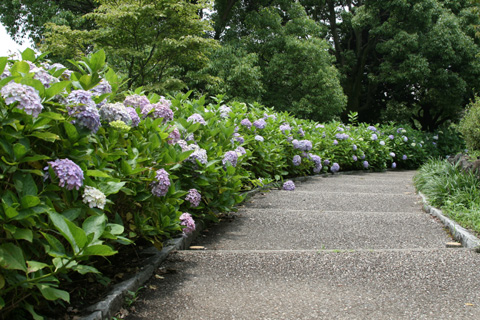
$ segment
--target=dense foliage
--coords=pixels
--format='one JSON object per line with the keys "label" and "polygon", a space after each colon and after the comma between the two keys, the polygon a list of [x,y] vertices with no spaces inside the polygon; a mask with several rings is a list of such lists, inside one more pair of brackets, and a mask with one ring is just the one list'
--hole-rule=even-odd
{"label": "dense foliage", "polygon": [[[460,146],[449,131],[432,134],[421,133],[406,126],[385,125],[376,127],[356,122],[357,114],[352,114],[350,126],[336,121],[324,124],[295,118],[287,113],[277,113],[258,104],[248,105],[239,102],[223,105],[219,96],[216,104],[206,104],[204,96],[198,100],[189,99],[190,92],[169,99],[155,94],[143,95],[140,89],[133,92],[118,92],[120,81],[116,73],[105,64],[105,53],[100,51],[81,61],[69,61],[77,70],[73,72],[58,64],[48,64],[28,48],[22,55],[23,61],[0,58],[0,147],[1,204],[0,209],[0,309],[5,316],[20,308],[37,318],[35,310],[49,301],[69,301],[71,295],[62,288],[71,273],[98,274],[93,257],[114,255],[120,246],[128,245],[139,239],[146,239],[159,248],[165,239],[194,229],[193,219],[215,219],[216,214],[233,210],[235,205],[243,200],[242,192],[286,177],[355,169],[415,168],[429,156],[448,154]],[[285,188],[291,190],[295,187],[287,184]]]}
{"label": "dense foliage", "polygon": [[478,96],[475,101],[470,104],[460,122],[458,128],[462,136],[465,141],[467,147],[471,153],[480,152],[480,101]]}

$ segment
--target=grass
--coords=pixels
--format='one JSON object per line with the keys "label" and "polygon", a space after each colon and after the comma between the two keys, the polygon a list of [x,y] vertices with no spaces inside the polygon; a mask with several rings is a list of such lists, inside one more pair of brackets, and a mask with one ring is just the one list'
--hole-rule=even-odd
{"label": "grass", "polygon": [[417,174],[414,178],[415,187],[427,197],[431,205],[441,209],[446,215],[464,227],[473,230],[475,233],[480,234],[480,180],[473,172],[464,172],[460,167],[445,160],[431,159],[420,168]]}

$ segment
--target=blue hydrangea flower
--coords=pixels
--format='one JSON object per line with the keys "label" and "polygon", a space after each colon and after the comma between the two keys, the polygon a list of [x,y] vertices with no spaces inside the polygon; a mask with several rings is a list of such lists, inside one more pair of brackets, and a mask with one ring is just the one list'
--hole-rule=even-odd
{"label": "blue hydrangea flower", "polygon": [[191,215],[190,214],[185,212],[179,218],[181,222],[180,225],[185,226],[185,228],[183,228],[183,235],[186,236],[186,235],[195,231],[195,222]]}
{"label": "blue hydrangea flower", "polygon": [[344,133],[337,133],[336,135],[336,139],[341,140],[347,140],[349,137],[349,135]]}
{"label": "blue hydrangea flower", "polygon": [[320,156],[316,155],[310,155],[310,159],[314,162],[315,165],[313,170],[314,172],[315,173],[319,173],[322,169],[322,162]]}
{"label": "blue hydrangea flower", "polygon": [[238,146],[235,150],[235,151],[239,157],[245,155],[246,153],[245,147],[244,149],[242,146]]}
{"label": "blue hydrangea flower", "polygon": [[[59,180],[59,187],[65,187],[69,190],[73,190],[75,188],[77,191],[83,185],[84,175],[82,170],[79,166],[69,159],[58,159],[54,161],[49,161],[48,163],[52,169]],[[44,169],[48,171],[48,166]]]}
{"label": "blue hydrangea flower", "polygon": [[133,107],[127,107],[125,108],[129,115],[131,120],[131,126],[133,127],[137,127],[141,121],[139,116],[136,111]]}
{"label": "blue hydrangea flower", "polygon": [[283,134],[285,134],[285,131],[291,131],[291,128],[289,124],[287,123],[283,123],[285,124],[280,125],[280,127],[279,127]]}
{"label": "blue hydrangea flower", "polygon": [[244,138],[238,133],[234,133],[234,141],[231,142],[233,143],[235,141],[239,142],[241,144],[245,143],[244,142]]}
{"label": "blue hydrangea flower", "polygon": [[405,129],[403,128],[398,128],[397,131],[397,133],[401,133],[405,132]]}
{"label": "blue hydrangea flower", "polygon": [[368,161],[363,161],[363,166],[366,170],[369,166],[369,165]]}
{"label": "blue hydrangea flower", "polygon": [[283,185],[283,190],[288,191],[294,191],[295,189],[295,185],[293,181],[290,180],[286,181]]}
{"label": "blue hydrangea flower", "polygon": [[201,194],[195,189],[190,189],[185,199],[187,201],[189,201],[192,207],[198,207],[199,203],[200,205],[201,198]]}
{"label": "blue hydrangea flower", "polygon": [[330,166],[330,171],[333,173],[335,173],[339,171],[340,169],[340,167],[338,163],[333,163],[331,167]]}
{"label": "blue hydrangea flower", "polygon": [[180,140],[181,136],[179,131],[178,128],[175,127],[172,132],[171,131],[167,139],[167,143],[170,144],[175,144]]}
{"label": "blue hydrangea flower", "polygon": [[353,161],[357,161],[358,159],[356,155],[352,155],[352,157]]}
{"label": "blue hydrangea flower", "polygon": [[301,140],[299,141],[295,139],[292,142],[294,148],[303,151],[308,151],[312,149],[312,142],[308,140]]}
{"label": "blue hydrangea flower", "polygon": [[[208,161],[207,154],[206,150],[201,148],[198,145],[194,144],[190,144],[192,145],[187,145],[184,149],[182,145],[182,150],[185,151],[194,150],[194,151],[186,160],[191,162],[196,163],[197,159],[201,164],[207,164]],[[179,143],[181,145],[180,141],[184,141],[180,139]]]}
{"label": "blue hydrangea flower", "polygon": [[377,129],[373,126],[368,126],[367,129],[373,131],[377,131]]}
{"label": "blue hydrangea flower", "polygon": [[273,115],[269,115],[266,113],[264,113],[264,119],[267,120],[270,118],[274,121],[276,121],[277,118],[276,115],[272,114]]}
{"label": "blue hydrangea flower", "polygon": [[112,88],[108,81],[107,81],[104,79],[102,79],[97,86],[96,86],[90,90],[93,94],[94,96],[98,96],[112,92]]}
{"label": "blue hydrangea flower", "polygon": [[172,110],[170,108],[171,102],[167,100],[164,99],[159,102],[154,104],[151,104],[146,106],[142,109],[141,114],[144,116],[150,115],[155,119],[162,118],[164,123],[173,120],[174,114]]}
{"label": "blue hydrangea flower", "polygon": [[357,147],[354,143],[352,147],[353,151],[356,151],[357,149]]}
{"label": "blue hydrangea flower", "polygon": [[378,138],[376,134],[372,134],[371,136],[371,140],[373,140],[374,141],[378,139]]}
{"label": "blue hydrangea flower", "polygon": [[258,135],[257,134],[254,138],[255,140],[260,142],[264,142],[264,138],[262,136]]}
{"label": "blue hydrangea flower", "polygon": [[391,166],[392,169],[395,169],[397,165],[396,164],[394,161]]}
{"label": "blue hydrangea flower", "polygon": [[152,188],[152,194],[157,197],[165,196],[168,192],[169,186],[170,188],[171,183],[169,179],[169,175],[167,171],[163,169],[160,169],[156,171],[156,179],[157,181],[152,182],[151,186]]}
{"label": "blue hydrangea flower", "polygon": [[334,139],[333,141],[333,145],[338,145],[338,141]]}
{"label": "blue hydrangea flower", "polygon": [[294,156],[292,161],[294,166],[298,166],[300,165],[302,161],[300,156],[298,155],[296,155]]}
{"label": "blue hydrangea flower", "polygon": [[227,163],[229,163],[234,167],[236,167],[237,162],[238,158],[238,154],[234,151],[227,151],[225,154],[223,159],[222,162],[224,166],[225,169],[227,165]]}
{"label": "blue hydrangea flower", "polygon": [[99,109],[100,119],[107,122],[110,122],[119,120],[124,122],[129,125],[132,121],[130,114],[122,103],[106,103]]}
{"label": "blue hydrangea flower", "polygon": [[91,105],[96,106],[95,102],[92,99],[93,93],[88,91],[82,90],[73,90],[67,97],[67,104],[72,107],[82,105]]}
{"label": "blue hydrangea flower", "polygon": [[40,81],[45,87],[45,88],[49,88],[53,83],[59,82],[59,80],[53,76],[51,75],[46,71],[42,69],[38,68],[34,71],[35,73],[33,78]]}
{"label": "blue hydrangea flower", "polygon": [[248,128],[251,128],[252,124],[250,120],[246,118],[244,119],[239,123],[242,125]]}
{"label": "blue hydrangea flower", "polygon": [[206,125],[206,123],[202,116],[200,114],[196,113],[194,114],[193,114],[189,117],[187,119],[188,122],[199,123],[203,125]]}
{"label": "blue hydrangea flower", "polygon": [[27,114],[31,115],[36,118],[40,114],[43,109],[43,105],[41,103],[41,99],[37,90],[30,86],[25,85],[16,83],[12,81],[7,84],[0,90],[0,94],[4,97],[6,104],[9,105],[15,102],[19,102],[17,108],[24,110]]}
{"label": "blue hydrangea flower", "polygon": [[266,127],[266,123],[264,119],[260,119],[255,121],[254,120],[253,126],[254,126],[258,129],[264,129]]}
{"label": "blue hydrangea flower", "polygon": [[101,125],[100,120],[100,116],[99,112],[97,108],[94,104],[86,104],[84,105],[80,105],[72,107],[67,107],[68,114],[76,119],[74,123],[87,128],[94,133],[96,133]]}
{"label": "blue hydrangea flower", "polygon": [[317,130],[319,128],[324,128],[326,127],[322,124],[317,124],[316,126]]}
{"label": "blue hydrangea flower", "polygon": [[232,112],[231,108],[230,107],[226,105],[222,105],[219,109],[220,113],[220,117],[224,118],[228,118],[230,113]]}
{"label": "blue hydrangea flower", "polygon": [[390,140],[393,140],[394,138],[394,136],[392,135],[390,135],[388,136]]}
{"label": "blue hydrangea flower", "polygon": [[407,155],[403,155],[402,158],[402,160],[407,160]]}
{"label": "blue hydrangea flower", "polygon": [[300,136],[300,137],[304,137],[305,135],[305,134],[302,128],[299,128],[298,133]]}
{"label": "blue hydrangea flower", "polygon": [[327,166],[331,163],[330,162],[327,158],[325,161],[324,159],[324,165]]}

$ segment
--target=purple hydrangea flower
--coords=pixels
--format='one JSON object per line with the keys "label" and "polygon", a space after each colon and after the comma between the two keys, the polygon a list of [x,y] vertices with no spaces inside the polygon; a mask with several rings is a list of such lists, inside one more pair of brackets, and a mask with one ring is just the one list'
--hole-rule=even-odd
{"label": "purple hydrangea flower", "polygon": [[283,134],[284,132],[284,135],[286,130],[291,131],[291,128],[289,124],[287,123],[283,123],[285,124],[280,125],[280,127],[279,127]]}
{"label": "purple hydrangea flower", "polygon": [[319,128],[325,128],[325,126],[321,124],[317,124],[316,126],[317,130]]}
{"label": "purple hydrangea flower", "polygon": [[300,136],[300,137],[304,137],[305,135],[305,134],[302,128],[299,128],[298,133]]}
{"label": "purple hydrangea flower", "polygon": [[234,167],[236,167],[237,162],[238,158],[238,154],[234,151],[227,151],[225,154],[223,159],[222,162],[224,166],[225,169],[227,164],[228,163],[229,163]]}
{"label": "purple hydrangea flower", "polygon": [[288,191],[294,191],[295,189],[295,185],[293,181],[290,180],[286,181],[283,185],[283,190]]}
{"label": "purple hydrangea flower", "polygon": [[127,124],[130,124],[132,121],[130,115],[130,114],[122,103],[106,103],[99,109],[100,119],[107,122],[117,121],[118,120],[122,121]]}
{"label": "purple hydrangea flower", "polygon": [[181,136],[179,131],[178,128],[174,128],[172,132],[171,131],[167,139],[167,143],[173,145],[171,144],[175,144],[180,140]]}
{"label": "purple hydrangea flower", "polygon": [[372,134],[371,136],[371,140],[373,140],[374,141],[378,139],[378,138],[376,134]]}
{"label": "purple hydrangea flower", "polygon": [[388,136],[390,140],[393,140],[394,138],[394,136],[392,135],[390,135]]}
{"label": "purple hydrangea flower", "polygon": [[184,149],[180,141],[184,141],[182,140],[181,140],[177,143],[182,146],[182,150],[185,151],[194,150],[194,151],[186,160],[191,162],[196,163],[197,159],[201,164],[206,164],[208,161],[207,154],[206,150],[199,147],[199,146],[195,144],[187,145]]}
{"label": "purple hydrangea flower", "polygon": [[82,90],[73,90],[67,97],[67,103],[69,106],[90,105],[96,105],[92,98],[93,93],[88,91]]}
{"label": "purple hydrangea flower", "polygon": [[190,189],[185,199],[187,201],[189,201],[192,207],[198,207],[199,203],[200,205],[201,198],[201,194],[195,189]]}
{"label": "purple hydrangea flower", "polygon": [[16,83],[12,81],[7,84],[0,90],[0,94],[5,98],[5,103],[9,105],[15,102],[19,102],[17,108],[24,110],[24,112],[37,118],[43,109],[43,105],[41,103],[41,99],[39,95],[37,90],[32,87],[25,85]]}
{"label": "purple hydrangea flower", "polygon": [[298,149],[302,151],[308,151],[312,149],[312,142],[308,140],[301,140],[299,141],[295,139],[295,140],[292,141],[292,143],[295,149]]}
{"label": "purple hydrangea flower", "polygon": [[334,139],[333,141],[333,145],[338,145],[338,141]]}
{"label": "purple hydrangea flower", "polygon": [[356,155],[352,155],[352,157],[353,161],[357,161],[358,159]]}
{"label": "purple hydrangea flower", "polygon": [[339,171],[340,169],[340,167],[338,163],[333,163],[331,167],[330,166],[330,171],[333,173],[335,173]]}
{"label": "purple hydrangea flower", "polygon": [[156,171],[156,181],[151,184],[152,190],[151,190],[153,195],[157,197],[165,196],[167,193],[171,183],[169,179],[169,175],[167,171],[163,169],[160,169]]}
{"label": "purple hydrangea flower", "polygon": [[[240,143],[241,144],[245,143],[244,142],[244,138],[238,133],[234,133],[234,140]],[[233,144],[233,141],[232,142]]]}
{"label": "purple hydrangea flower", "polygon": [[377,131],[377,129],[373,126],[368,126],[367,129],[373,131]]}
{"label": "purple hydrangea flower", "polygon": [[264,129],[266,127],[266,123],[264,119],[260,119],[255,121],[254,120],[253,126],[254,126],[258,129]]}
{"label": "purple hydrangea flower", "polygon": [[203,125],[206,125],[206,123],[202,116],[200,114],[196,113],[194,114],[192,114],[189,118],[188,116],[187,121],[195,123],[199,123]]}
{"label": "purple hydrangea flower", "polygon": [[272,114],[273,115],[269,115],[266,113],[264,113],[264,119],[266,120],[270,118],[274,121],[276,121],[277,118],[276,115]]}
{"label": "purple hydrangea flower", "polygon": [[402,160],[407,160],[407,155],[403,155],[402,158]]}
{"label": "purple hydrangea flower", "polygon": [[289,142],[292,142],[293,144],[293,136],[289,136],[285,139]]}
{"label": "purple hydrangea flower", "polygon": [[402,133],[404,130],[404,128],[398,128],[397,131],[397,133]]}
{"label": "purple hydrangea flower", "polygon": [[296,155],[294,156],[292,161],[294,166],[298,166],[300,165],[302,161],[301,162],[301,157],[298,155]]}
{"label": "purple hydrangea flower", "polygon": [[171,103],[167,100],[164,99],[164,100],[154,104],[145,106],[142,110],[142,115],[147,116],[145,115],[150,114],[150,111],[153,110],[152,115],[154,119],[162,118],[164,123],[173,120],[174,115],[173,111],[169,107]]}
{"label": "purple hydrangea flower", "polygon": [[94,96],[98,96],[112,92],[112,88],[108,81],[107,81],[104,79],[102,79],[97,86],[96,86],[90,90],[93,94]]}
{"label": "purple hydrangea flower", "polygon": [[131,121],[131,125],[132,127],[136,127],[138,126],[140,122],[140,118],[137,113],[135,109],[132,107],[126,107],[126,110],[128,113],[132,122]]}
{"label": "purple hydrangea flower", "polygon": [[341,127],[337,127],[337,131],[343,132],[344,130],[345,129]]}
{"label": "purple hydrangea flower", "polygon": [[142,95],[135,94],[126,97],[123,103],[126,106],[134,107],[139,107],[143,110],[146,106],[150,104],[150,102],[146,96]]}
{"label": "purple hydrangea flower", "polygon": [[[66,187],[68,191],[74,189],[78,190],[83,185],[84,175],[82,170],[79,166],[69,159],[58,159],[54,161],[49,161],[48,163],[59,179],[59,187]],[[48,170],[48,166],[44,169]]]}
{"label": "purple hydrangea flower", "polygon": [[251,128],[252,124],[250,120],[246,118],[244,119],[239,123],[242,125],[248,128]]}
{"label": "purple hydrangea flower", "polygon": [[256,135],[254,139],[257,141],[262,142],[264,142],[264,138],[262,136],[258,135]]}
{"label": "purple hydrangea flower", "polygon": [[242,146],[238,146],[235,150],[235,151],[238,155],[239,157],[245,155],[246,153],[245,147],[244,149]]}
{"label": "purple hydrangea flower", "polygon": [[229,113],[233,112],[232,111],[231,108],[226,105],[222,105],[219,109],[220,113],[220,117],[224,118],[228,118],[229,117]]}
{"label": "purple hydrangea flower", "polygon": [[59,82],[59,80],[53,76],[51,75],[46,71],[38,68],[35,72],[35,74],[33,78],[40,81],[45,87],[45,88],[49,88],[51,84],[58,82]]}
{"label": "purple hydrangea flower", "polygon": [[353,151],[356,151],[357,149],[357,147],[354,143],[352,147]]}
{"label": "purple hydrangea flower", "polygon": [[181,223],[179,224],[186,227],[183,229],[183,233],[185,237],[187,234],[192,233],[195,229],[195,222],[194,220],[190,214],[185,212],[180,217],[180,218]]}
{"label": "purple hydrangea flower", "polygon": [[391,157],[395,157],[396,156],[394,152],[390,152],[389,154]]}
{"label": "purple hydrangea flower", "polygon": [[323,164],[324,162],[324,165],[328,166],[330,163],[331,162],[327,159],[325,160],[324,160]]}
{"label": "purple hydrangea flower", "polygon": [[94,104],[86,104],[84,105],[80,105],[73,107],[67,107],[68,114],[76,119],[74,123],[87,128],[94,133],[96,133],[101,125],[100,120],[100,115],[98,110]]}
{"label": "purple hydrangea flower", "polygon": [[336,135],[336,139],[341,140],[345,140],[349,138],[349,135],[348,135],[344,133],[337,133]]}
{"label": "purple hydrangea flower", "polygon": [[394,161],[391,166],[392,169],[395,169],[397,165],[396,164]]}
{"label": "purple hydrangea flower", "polygon": [[362,154],[361,157],[362,160],[364,160],[366,156],[364,155],[366,154]]}
{"label": "purple hydrangea flower", "polygon": [[385,140],[384,142],[383,140],[378,143],[383,146],[385,145]]}
{"label": "purple hydrangea flower", "polygon": [[316,155],[310,155],[311,160],[313,161],[315,165],[313,170],[315,174],[316,173],[319,173],[322,169],[322,162],[320,156]]}
{"label": "purple hydrangea flower", "polygon": [[363,166],[366,170],[369,166],[369,165],[368,161],[363,161]]}

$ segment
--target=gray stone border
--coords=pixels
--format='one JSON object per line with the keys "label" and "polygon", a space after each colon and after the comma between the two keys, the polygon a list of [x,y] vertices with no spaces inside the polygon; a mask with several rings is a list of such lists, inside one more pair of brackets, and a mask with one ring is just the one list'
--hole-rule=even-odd
{"label": "gray stone border", "polygon": [[480,239],[472,234],[467,230],[454,221],[444,215],[442,211],[429,205],[426,196],[419,192],[418,193],[422,199],[424,211],[441,220],[444,225],[449,229],[455,240],[461,243],[464,248],[473,249],[480,250]]}

